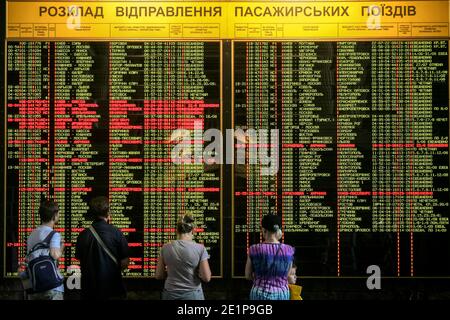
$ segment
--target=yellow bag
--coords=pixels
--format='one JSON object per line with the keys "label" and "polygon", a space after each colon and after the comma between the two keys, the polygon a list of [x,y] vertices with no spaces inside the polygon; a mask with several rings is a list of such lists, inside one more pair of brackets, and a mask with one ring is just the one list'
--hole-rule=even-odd
{"label": "yellow bag", "polygon": [[303,300],[301,296],[302,288],[302,286],[293,284],[289,284],[290,296],[290,300]]}

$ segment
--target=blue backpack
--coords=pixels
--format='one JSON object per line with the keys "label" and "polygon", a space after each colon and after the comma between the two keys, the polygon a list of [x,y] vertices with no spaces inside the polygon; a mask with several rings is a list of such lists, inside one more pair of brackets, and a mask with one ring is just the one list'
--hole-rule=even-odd
{"label": "blue backpack", "polygon": [[[27,267],[28,278],[30,279],[31,284],[31,288],[28,293],[37,293],[42,292],[56,288],[63,284],[63,277],[61,277],[58,271],[58,267],[55,260],[49,254],[39,256],[29,261]],[[29,255],[38,250],[43,249],[50,249],[50,242],[53,236],[57,232],[53,231],[42,241],[36,244],[31,250],[28,254]]]}

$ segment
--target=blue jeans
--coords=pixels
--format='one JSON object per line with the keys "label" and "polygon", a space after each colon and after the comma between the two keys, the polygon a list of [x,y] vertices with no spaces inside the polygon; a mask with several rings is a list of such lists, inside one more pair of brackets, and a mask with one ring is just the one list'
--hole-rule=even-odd
{"label": "blue jeans", "polygon": [[64,292],[54,290],[54,289],[46,291],[32,294],[30,294],[28,295],[28,299],[31,300],[64,300]]}

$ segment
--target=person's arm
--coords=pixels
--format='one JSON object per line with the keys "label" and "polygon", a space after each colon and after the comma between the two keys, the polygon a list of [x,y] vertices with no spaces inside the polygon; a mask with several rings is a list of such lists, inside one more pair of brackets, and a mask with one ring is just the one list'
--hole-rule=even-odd
{"label": "person's arm", "polygon": [[250,257],[248,256],[247,258],[245,270],[245,278],[248,280],[253,280],[253,274],[252,263]]}
{"label": "person's arm", "polygon": [[125,258],[120,261],[121,267],[122,270],[127,269],[129,264],[129,258],[127,257]]}
{"label": "person's arm", "polygon": [[57,260],[61,258],[62,256],[64,245],[61,239],[61,237],[59,233],[55,233],[50,241],[50,255],[53,259]]}
{"label": "person's arm", "polygon": [[62,256],[62,249],[60,248],[50,248],[50,255],[53,259],[57,260],[61,258]]}
{"label": "person's arm", "polygon": [[166,277],[166,268],[162,254],[161,253],[158,259],[157,266],[155,273],[155,278],[158,280],[164,280]]}
{"label": "person's arm", "polygon": [[205,282],[209,282],[211,279],[211,272],[209,264],[208,259],[204,259],[206,260],[202,260],[199,265],[199,276],[201,280]]}
{"label": "person's arm", "polygon": [[121,231],[119,231],[118,234],[119,240],[120,238],[119,252],[120,266],[121,270],[127,269],[129,265],[129,250],[128,243],[125,237]]}

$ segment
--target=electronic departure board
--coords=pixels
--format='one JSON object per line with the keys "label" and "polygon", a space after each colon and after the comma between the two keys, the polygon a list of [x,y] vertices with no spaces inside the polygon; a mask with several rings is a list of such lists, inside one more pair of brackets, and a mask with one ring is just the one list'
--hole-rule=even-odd
{"label": "electronic departure board", "polygon": [[[246,164],[234,166],[234,274],[243,274],[242,264],[248,246],[260,240],[260,220],[263,214],[274,213],[282,216],[284,224],[284,242],[295,246],[301,274],[305,276],[365,276],[367,266],[379,265],[384,276],[450,276],[450,256],[449,217],[448,138],[449,134],[448,115],[448,41],[364,41],[359,42],[238,42],[234,44],[234,126],[246,129],[279,130],[279,162],[278,175],[263,175],[261,168],[266,167],[253,159],[251,150],[246,152]],[[250,145],[258,149],[275,149],[272,140],[270,145],[255,139]],[[242,140],[251,137],[248,133]]]}
{"label": "electronic departure board", "polygon": [[[219,128],[221,119],[220,42],[7,42],[8,97],[7,106],[7,203],[6,224],[9,230],[6,241],[7,273],[14,273],[18,262],[26,253],[26,240],[31,230],[39,225],[38,207],[43,198],[53,198],[59,205],[62,218],[57,229],[62,235],[67,245],[61,268],[77,264],[74,258],[76,238],[83,229],[90,225],[92,218],[88,213],[88,201],[94,196],[105,195],[110,197],[113,222],[127,237],[131,251],[128,276],[152,276],[161,246],[175,237],[176,223],[182,213],[193,213],[197,224],[197,241],[204,243],[213,259],[211,265],[214,275],[221,275],[221,167],[196,163],[172,164],[171,152],[178,139],[172,135],[175,129],[193,130],[197,127],[200,133],[210,127]],[[204,142],[201,134],[191,143],[202,148]]]}
{"label": "electronic departure board", "polygon": [[248,247],[261,241],[260,219],[269,212],[283,217],[283,242],[295,246],[298,274],[304,277],[367,277],[367,266],[378,265],[384,277],[450,277],[449,172],[449,1],[391,1],[376,3],[361,1],[153,1],[10,1],[6,1],[5,98],[1,121],[5,151],[3,182],[3,275],[13,277],[26,252],[26,241],[32,229],[39,225],[38,207],[43,198],[53,199],[60,205],[61,221],[55,229],[62,234],[66,247],[60,266],[63,271],[80,263],[75,258],[76,237],[93,221],[88,205],[93,196],[109,196],[114,224],[127,236],[131,254],[127,277],[153,277],[161,246],[176,237],[176,222],[182,213],[193,213],[197,223],[195,240],[207,247],[213,277],[243,278]]}

